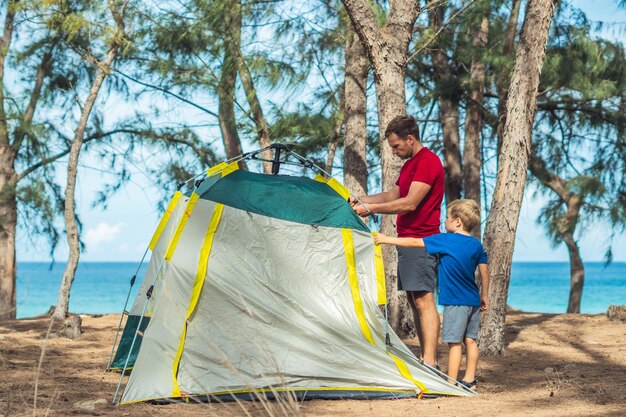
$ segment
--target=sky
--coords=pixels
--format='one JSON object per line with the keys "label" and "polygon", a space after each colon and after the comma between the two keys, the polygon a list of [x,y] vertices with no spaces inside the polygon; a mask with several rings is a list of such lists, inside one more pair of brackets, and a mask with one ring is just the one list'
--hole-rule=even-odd
{"label": "sky", "polygon": [[[87,249],[81,256],[81,262],[139,262],[160,218],[156,205],[163,192],[151,186],[151,180],[140,173],[133,176],[132,181],[111,198],[106,209],[91,207],[101,183],[114,180],[99,168],[98,158],[84,153],[81,157],[76,196],[78,212],[83,223],[83,238]],[[529,189],[525,195],[519,220],[513,262],[568,262],[568,254],[564,245],[553,247],[545,236],[544,228],[535,222],[542,203],[541,198],[534,197]],[[594,224],[580,236],[579,244],[584,262],[603,261],[606,248],[607,224]],[[591,21],[616,22],[626,23],[626,11],[617,8],[617,0],[575,0],[574,5],[584,10]],[[44,241],[31,239],[18,231],[17,246],[17,262],[32,261],[50,262],[49,250]],[[626,235],[622,234],[613,240],[613,260],[626,263]],[[608,24],[600,33],[602,37],[626,42],[625,25],[618,26]],[[67,245],[64,234],[54,256],[56,261],[63,262],[67,257]],[[59,177],[63,185],[66,159],[58,161]]]}

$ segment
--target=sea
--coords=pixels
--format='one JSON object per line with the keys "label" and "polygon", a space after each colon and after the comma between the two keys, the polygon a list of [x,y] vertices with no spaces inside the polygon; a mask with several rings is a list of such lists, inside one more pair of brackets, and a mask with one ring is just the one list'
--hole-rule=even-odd
{"label": "sea", "polygon": [[[82,314],[96,314],[119,313],[123,311],[126,298],[130,297],[128,309],[131,306],[148,264],[140,265],[133,263],[110,263],[85,262],[79,264],[70,297],[70,312]],[[514,262],[512,266],[511,278],[507,304],[516,309],[528,312],[553,313],[566,313],[569,294],[569,264],[565,262],[542,263],[526,262]],[[56,302],[62,275],[65,267],[65,263],[20,262],[17,271],[17,318],[30,317],[46,313]],[[609,305],[615,304],[626,305],[626,263],[616,262],[609,264],[591,262],[585,264],[585,281],[581,306],[581,313],[593,314],[606,313]],[[135,273],[137,277],[135,284],[131,289],[130,282]]]}

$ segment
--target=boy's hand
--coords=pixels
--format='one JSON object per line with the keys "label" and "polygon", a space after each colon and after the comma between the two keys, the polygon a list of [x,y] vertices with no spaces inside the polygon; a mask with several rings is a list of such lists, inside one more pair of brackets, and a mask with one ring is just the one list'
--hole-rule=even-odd
{"label": "boy's hand", "polygon": [[382,244],[389,243],[389,237],[381,233],[377,233],[374,235],[375,243],[379,245]]}
{"label": "boy's hand", "polygon": [[486,311],[488,308],[488,300],[486,295],[482,295],[481,298],[481,302],[480,311]]}

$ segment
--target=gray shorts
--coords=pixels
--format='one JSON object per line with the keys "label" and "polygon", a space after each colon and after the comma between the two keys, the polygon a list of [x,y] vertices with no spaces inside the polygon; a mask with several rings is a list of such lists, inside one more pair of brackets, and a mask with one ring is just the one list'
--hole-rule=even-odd
{"label": "gray shorts", "polygon": [[479,307],[475,306],[466,306],[444,305],[442,340],[446,343],[461,343],[467,338],[478,340],[478,335],[480,328],[480,314]]}
{"label": "gray shorts", "polygon": [[436,287],[437,265],[437,258],[427,252],[425,248],[409,247],[397,247],[398,257],[398,289],[405,291],[419,291],[434,292]]}

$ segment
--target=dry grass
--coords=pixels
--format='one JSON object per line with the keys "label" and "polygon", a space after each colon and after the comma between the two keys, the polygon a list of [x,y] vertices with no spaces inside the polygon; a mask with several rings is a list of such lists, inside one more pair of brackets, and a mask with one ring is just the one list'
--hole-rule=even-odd
{"label": "dry grass", "polygon": [[574,379],[566,377],[559,372],[555,370],[554,375],[547,378],[545,387],[549,390],[551,397],[559,393],[560,391],[575,388],[580,388],[580,386]]}
{"label": "dry grass", "polygon": [[[257,393],[257,401],[244,401],[159,405],[141,403],[113,407],[110,402],[119,374],[104,371],[119,316],[83,317],[84,335],[75,341],[55,336],[54,328],[48,333],[50,322],[47,318],[11,321],[0,325],[0,416],[8,417],[43,416],[58,417],[96,415],[119,417],[145,417],[155,415],[162,417],[186,416],[253,417],[263,416],[330,417],[396,417],[400,415],[425,415],[429,414],[475,416],[491,415],[564,417],[597,415],[616,417],[626,415],[626,405],[623,388],[626,384],[626,350],[620,342],[626,338],[626,324],[610,321],[605,316],[569,315],[547,315],[516,313],[507,316],[508,353],[505,357],[481,358],[480,398],[441,398],[430,400],[343,400],[331,401],[315,400],[300,402],[293,395],[277,395],[278,400],[268,400],[263,393]],[[93,411],[86,411],[76,407],[77,402],[106,400],[107,404]],[[445,359],[446,346],[440,345],[441,352]],[[408,341],[411,348],[416,350],[415,343]],[[556,372],[546,373],[548,367]]]}

